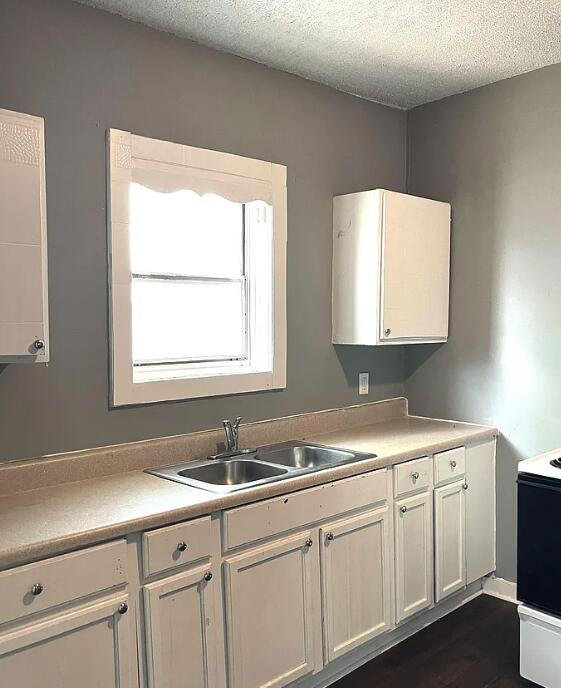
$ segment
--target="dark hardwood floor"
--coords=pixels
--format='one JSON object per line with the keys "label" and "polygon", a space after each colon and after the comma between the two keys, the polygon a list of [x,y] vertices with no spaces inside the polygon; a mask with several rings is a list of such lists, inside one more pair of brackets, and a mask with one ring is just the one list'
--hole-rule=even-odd
{"label": "dark hardwood floor", "polygon": [[537,688],[535,684],[521,678],[518,672],[519,650],[519,627],[516,605],[483,594],[474,600],[389,650],[334,684],[332,688],[508,688],[532,687]]}

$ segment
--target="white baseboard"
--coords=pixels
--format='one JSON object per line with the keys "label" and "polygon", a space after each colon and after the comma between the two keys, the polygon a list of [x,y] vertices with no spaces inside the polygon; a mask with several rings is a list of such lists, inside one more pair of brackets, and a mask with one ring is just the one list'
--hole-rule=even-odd
{"label": "white baseboard", "polygon": [[490,576],[483,580],[483,592],[488,595],[493,596],[512,603],[517,604],[517,588],[516,583],[505,579],[494,576]]}

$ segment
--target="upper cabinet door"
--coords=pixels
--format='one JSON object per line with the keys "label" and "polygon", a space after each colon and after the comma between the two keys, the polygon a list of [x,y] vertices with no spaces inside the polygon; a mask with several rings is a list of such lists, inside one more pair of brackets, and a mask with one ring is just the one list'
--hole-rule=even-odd
{"label": "upper cabinet door", "polygon": [[389,533],[389,510],[385,507],[355,516],[345,520],[323,526],[320,531],[322,580],[322,602],[324,622],[324,642],[326,661],[331,661],[389,629],[391,625],[390,586],[390,570],[391,548]]}
{"label": "upper cabinet door", "polygon": [[47,272],[44,130],[41,118],[0,109],[0,362],[47,362],[49,357],[48,344]]}
{"label": "upper cabinet door", "polygon": [[450,246],[450,205],[405,194],[384,191],[382,209],[382,250],[380,339],[385,340],[408,339],[439,340],[446,339],[448,331]]}

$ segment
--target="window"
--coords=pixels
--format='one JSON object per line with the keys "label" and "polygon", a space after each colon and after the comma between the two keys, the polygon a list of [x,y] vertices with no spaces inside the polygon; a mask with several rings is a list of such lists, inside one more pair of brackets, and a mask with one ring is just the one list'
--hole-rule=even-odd
{"label": "window", "polygon": [[110,185],[109,238],[110,251],[112,403],[118,405],[237,393],[285,387],[286,363],[285,265],[286,259],[286,167],[269,163],[136,136],[111,129],[109,136]]}

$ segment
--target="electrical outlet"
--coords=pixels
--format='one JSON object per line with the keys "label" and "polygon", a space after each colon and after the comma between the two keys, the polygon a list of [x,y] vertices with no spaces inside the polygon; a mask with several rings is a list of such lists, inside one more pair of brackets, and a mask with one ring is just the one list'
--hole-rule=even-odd
{"label": "electrical outlet", "polygon": [[369,392],[369,372],[364,372],[359,374],[359,395],[367,395]]}

